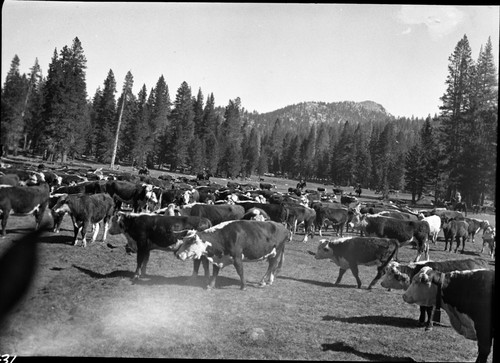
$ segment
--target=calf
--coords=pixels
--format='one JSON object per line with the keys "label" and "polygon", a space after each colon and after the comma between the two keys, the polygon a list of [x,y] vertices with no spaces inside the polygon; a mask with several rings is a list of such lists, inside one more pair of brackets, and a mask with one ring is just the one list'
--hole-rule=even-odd
{"label": "calf", "polygon": [[468,233],[472,243],[476,242],[475,241],[474,239],[476,234],[481,230],[482,230],[484,234],[484,230],[491,224],[486,220],[481,220],[474,218],[465,218],[465,220],[468,224]]}
{"label": "calf", "polygon": [[440,217],[435,215],[431,215],[427,217],[424,217],[423,214],[420,214],[419,217],[420,220],[425,221],[429,224],[429,230],[432,243],[435,244],[437,240],[437,237],[441,228],[441,219]]}
{"label": "calf", "polygon": [[296,233],[297,225],[304,222],[304,237],[302,242],[306,243],[309,235],[312,239],[314,236],[314,225],[316,218],[316,212],[314,209],[306,207],[301,205],[289,203],[285,205],[288,210],[288,218],[287,223],[289,228],[292,232],[292,234]]}
{"label": "calf", "polygon": [[48,183],[43,182],[38,185],[24,187],[22,186],[16,186],[0,188],[0,209],[2,213],[2,237],[5,237],[7,221],[11,212],[22,215],[33,214],[35,217],[36,224],[35,229],[38,229],[43,218],[43,215],[49,202],[50,189]]}
{"label": "calf", "polygon": [[52,209],[52,213],[54,221],[54,230],[58,231],[63,218],[66,213],[71,216],[74,228],[74,238],[73,245],[76,245],[78,240],[78,234],[81,233],[83,247],[86,247],[86,235],[89,224],[93,225],[93,235],[90,243],[95,242],[99,229],[99,224],[102,220],[104,224],[104,231],[102,241],[106,240],[109,225],[109,221],[114,213],[114,201],[108,194],[101,193],[91,195],[83,194],[69,195],[60,197],[56,204]]}
{"label": "calf", "polygon": [[495,228],[489,225],[483,233],[482,237],[483,241],[483,245],[481,251],[482,254],[484,250],[484,249],[486,245],[489,247],[490,251],[490,257],[494,259],[495,253],[496,241]]}
{"label": "calf", "polygon": [[418,261],[422,253],[425,252],[425,259],[429,260],[428,244],[427,242],[430,231],[429,223],[422,221],[409,221],[375,215],[361,215],[355,212],[353,218],[349,224],[352,228],[356,227],[369,236],[374,236],[398,239],[401,247],[415,241],[417,245],[417,255],[414,261]]}
{"label": "calf", "polygon": [[443,231],[445,239],[445,246],[444,251],[448,250],[447,249],[448,243],[449,240],[449,253],[451,251],[453,240],[456,240],[457,245],[454,252],[456,253],[460,245],[460,241],[462,241],[462,249],[461,253],[464,253],[465,242],[468,238],[468,223],[463,220],[449,220],[443,224]]}
{"label": "calf", "polygon": [[[136,281],[140,277],[146,275],[147,264],[149,259],[151,250],[175,251],[180,245],[180,240],[185,235],[187,230],[195,229],[200,231],[213,226],[207,218],[187,216],[167,216],[129,213],[131,214],[120,213],[112,217],[109,233],[113,235],[120,234],[124,234],[127,240],[127,245],[133,252],[137,252],[137,266],[132,281]],[[208,274],[208,263],[204,262],[205,272],[206,277]],[[176,232],[184,231],[184,233],[176,233]],[[197,269],[193,274],[197,275]]]}
{"label": "calf", "polygon": [[422,305],[433,305],[442,306],[448,315],[452,326],[459,334],[470,340],[477,340],[478,348],[478,354],[476,362],[485,363],[490,353],[494,334],[493,311],[495,307],[495,271],[483,269],[460,271],[455,271],[444,273],[436,271],[429,267],[424,267],[418,274],[413,277],[411,285],[403,295],[404,302]]}
{"label": "calf", "polygon": [[240,290],[246,290],[246,282],[243,267],[243,261],[253,261],[268,260],[268,269],[260,282],[260,286],[271,285],[281,268],[284,254],[285,243],[291,240],[291,233],[284,225],[271,221],[254,221],[241,220],[222,223],[202,232],[192,231],[187,234],[176,253],[177,257],[182,260],[197,258],[204,256],[213,264],[213,276],[206,289],[214,289],[219,270],[228,265],[233,264],[240,278]]}
{"label": "calf", "polygon": [[276,222],[286,224],[288,217],[288,209],[282,204],[271,204],[263,203],[245,202],[241,202],[236,204],[243,207],[246,212],[251,208],[258,208],[264,210],[269,216],[271,220]]}
{"label": "calf", "polygon": [[370,237],[346,237],[330,241],[325,239],[321,240],[315,255],[315,259],[331,259],[334,263],[340,267],[339,273],[335,285],[339,284],[345,272],[350,268],[357,282],[357,287],[361,288],[362,283],[358,275],[358,265],[377,265],[377,274],[368,287],[369,290],[382,276],[386,266],[395,254],[399,247],[398,241],[394,239]]}
{"label": "calf", "polygon": [[[390,289],[398,289],[407,290],[410,285],[413,278],[423,267],[427,266],[437,271],[444,272],[448,272],[458,270],[464,270],[488,267],[488,262],[483,259],[474,259],[463,259],[440,261],[428,261],[419,263],[401,264],[394,261],[390,262],[386,268],[386,272],[381,282],[382,287]],[[420,310],[419,325],[425,325],[427,330],[431,330],[433,326],[432,314],[433,306],[425,306],[421,305]]]}

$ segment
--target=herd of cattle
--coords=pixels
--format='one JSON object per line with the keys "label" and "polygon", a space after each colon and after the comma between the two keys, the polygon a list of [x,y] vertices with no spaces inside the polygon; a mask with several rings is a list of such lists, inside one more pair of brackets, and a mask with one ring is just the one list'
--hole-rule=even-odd
{"label": "herd of cattle", "polygon": [[[377,274],[369,285],[369,290],[380,280],[383,288],[404,290],[403,301],[421,305],[419,323],[430,330],[435,319],[439,320],[440,306],[444,308],[454,329],[466,338],[478,341],[478,362],[485,362],[490,352],[494,333],[491,314],[494,304],[494,273],[485,259],[455,259],[443,261],[430,261],[429,243],[436,243],[438,233],[442,230],[445,238],[445,249],[451,252],[453,241],[464,252],[466,239],[474,242],[476,233],[482,230],[483,250],[488,247],[490,259],[495,259],[495,228],[485,220],[469,218],[461,212],[437,208],[417,211],[407,207],[384,203],[363,204],[351,195],[329,194],[322,188],[315,190],[304,189],[304,184],[285,193],[276,192],[274,185],[261,182],[259,186],[229,181],[226,186],[210,182],[207,178],[177,179],[167,175],[157,178],[147,175],[105,174],[100,170],[47,169],[41,164],[36,169],[8,167],[0,169],[0,207],[2,219],[2,237],[6,235],[7,220],[11,212],[23,215],[34,214],[37,230],[47,209],[53,221],[53,232],[58,233],[64,216],[69,215],[74,227],[73,244],[77,245],[80,234],[85,247],[87,229],[92,228],[91,242],[96,241],[101,222],[103,226],[102,242],[106,240],[108,234],[123,234],[127,241],[127,250],[137,254],[137,265],[133,281],[145,275],[150,253],[154,249],[174,252],[180,260],[193,260],[193,275],[198,275],[199,265],[203,264],[208,289],[214,288],[219,271],[225,266],[233,264],[240,278],[240,289],[246,289],[243,261],[268,260],[268,268],[259,285],[271,285],[283,264],[285,246],[302,225],[304,242],[332,226],[338,238],[320,239],[316,253],[310,252],[317,259],[330,259],[341,268],[335,284],[339,284],[345,272],[350,269],[360,289],[362,283],[358,275],[358,265],[377,265]],[[397,257],[399,248],[411,244],[416,246],[417,254],[414,261],[408,264],[399,263]],[[426,260],[418,262],[423,253]],[[213,269],[211,279],[209,269],[211,264]]]}

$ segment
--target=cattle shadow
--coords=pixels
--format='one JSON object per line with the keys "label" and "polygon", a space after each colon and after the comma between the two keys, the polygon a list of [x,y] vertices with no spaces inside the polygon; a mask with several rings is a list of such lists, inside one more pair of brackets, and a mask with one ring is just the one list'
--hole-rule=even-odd
{"label": "cattle shadow", "polygon": [[73,245],[74,239],[74,237],[68,235],[56,234],[44,234],[39,238],[39,242],[41,243],[52,244],[60,244]]}
{"label": "cattle shadow", "polygon": [[73,267],[91,277],[95,279],[102,279],[120,277],[128,278],[132,279],[134,275],[134,272],[132,271],[119,270],[110,272],[111,273],[103,274],[78,266],[73,264],[72,267]]}
{"label": "cattle shadow", "polygon": [[402,362],[415,362],[414,358],[408,357],[395,357],[382,354],[374,353],[362,352],[343,342],[338,342],[334,343],[325,343],[321,345],[323,351],[328,351],[343,352],[350,353],[367,360],[372,361]]}
{"label": "cattle shadow", "polygon": [[287,276],[278,276],[275,278],[280,279],[287,280],[291,280],[300,282],[315,285],[317,286],[328,287],[351,288],[356,286],[354,285],[345,285],[341,284],[337,285],[331,282],[326,282],[314,280],[304,279],[300,279]]}
{"label": "cattle shadow", "polygon": [[364,316],[343,317],[339,317],[327,315],[322,318],[323,321],[333,321],[345,323],[367,325],[376,325],[391,326],[401,328],[421,328],[418,323],[415,319],[399,317],[374,315]]}

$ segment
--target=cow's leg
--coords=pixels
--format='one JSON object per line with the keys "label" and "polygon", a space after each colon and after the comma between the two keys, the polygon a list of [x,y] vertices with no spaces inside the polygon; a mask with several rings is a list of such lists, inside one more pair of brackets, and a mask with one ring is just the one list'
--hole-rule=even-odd
{"label": "cow's leg", "polygon": [[106,220],[104,222],[104,230],[102,240],[104,243],[107,237],[107,233],[109,229],[109,222],[110,221]]}
{"label": "cow's leg", "polygon": [[213,266],[213,270],[212,277],[209,282],[209,283],[206,288],[209,290],[215,288],[216,280],[217,277],[220,269],[217,265],[214,264]]}
{"label": "cow's leg", "polygon": [[461,237],[458,236],[458,234],[455,238],[456,243],[456,247],[454,251],[454,253],[458,253],[457,252],[460,246],[460,243]]}
{"label": "cow's leg", "polygon": [[86,247],[87,243],[86,239],[86,235],[87,233],[88,227],[91,223],[90,220],[87,220],[83,222],[81,230],[82,239],[83,247]]}
{"label": "cow's leg", "polygon": [[335,285],[339,284],[343,276],[347,270],[347,269],[340,268],[339,271],[338,277],[337,278],[335,282]]}
{"label": "cow's leg", "polygon": [[237,272],[240,277],[240,289],[242,290],[246,290],[246,282],[244,274],[243,263],[241,257],[234,258],[233,256],[234,260],[234,266]]}
{"label": "cow's leg", "polygon": [[78,234],[80,233],[82,226],[78,223],[74,221],[74,219],[73,218],[74,224],[73,222],[74,230],[74,238],[73,245],[76,246],[77,244],[78,238]]}
{"label": "cow's leg", "polygon": [[141,249],[137,251],[137,265],[135,273],[132,279],[132,281],[134,281],[138,280],[141,275],[145,275],[146,274],[146,270],[147,262],[149,258],[149,250],[148,252]]}
{"label": "cow's leg", "polygon": [[424,307],[427,314],[427,319],[425,331],[429,331],[433,329],[433,318],[435,311],[436,311],[435,306],[427,306],[425,307]]}
{"label": "cow's leg", "polygon": [[6,233],[6,226],[9,214],[10,214],[10,210],[6,210],[8,209],[2,211],[2,224],[1,222],[2,228],[2,237],[5,237]]}
{"label": "cow's leg", "polygon": [[261,286],[265,286],[266,284],[271,285],[273,284],[275,277],[279,271],[280,268],[282,263],[283,251],[281,248],[277,253],[275,257],[269,258],[268,259],[268,268],[265,274],[262,278],[259,284]]}
{"label": "cow's leg", "polygon": [[491,334],[492,330],[488,327],[494,322],[490,322],[484,321],[486,317],[482,317],[481,321],[474,324],[475,330],[476,330],[478,350],[478,356],[475,362],[486,363],[491,350],[493,335]]}
{"label": "cow's leg", "polygon": [[100,228],[99,223],[99,222],[92,224],[93,229],[94,229],[91,241],[91,243],[94,243],[96,239]]}
{"label": "cow's leg", "polygon": [[349,264],[351,271],[355,278],[357,282],[357,288],[361,288],[362,283],[359,277],[359,272],[357,264],[353,263],[354,264]]}
{"label": "cow's leg", "polygon": [[425,324],[426,316],[426,307],[424,306],[419,306],[420,310],[420,314],[419,318],[418,323],[419,326],[423,326]]}
{"label": "cow's leg", "polygon": [[384,273],[384,269],[386,265],[383,265],[377,268],[378,271],[377,274],[370,284],[369,283],[368,289],[371,290],[371,289],[377,282],[382,276]]}

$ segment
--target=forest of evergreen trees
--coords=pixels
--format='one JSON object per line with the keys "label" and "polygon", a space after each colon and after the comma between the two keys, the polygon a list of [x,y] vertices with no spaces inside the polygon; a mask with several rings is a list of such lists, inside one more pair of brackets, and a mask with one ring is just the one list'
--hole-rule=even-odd
{"label": "forest of evergreen trees", "polygon": [[37,58],[28,75],[19,73],[20,59],[15,54],[1,91],[1,144],[7,154],[42,155],[45,160],[63,162],[85,155],[95,161],[108,164],[123,164],[199,172],[206,168],[215,175],[231,177],[269,172],[291,178],[328,181],[338,185],[360,185],[387,193],[389,189],[405,189],[417,200],[427,192],[448,200],[458,189],[468,204],[482,204],[485,195],[495,198],[498,101],[498,77],[490,39],[482,46],[477,61],[473,60],[468,40],[465,34],[449,58],[448,74],[439,114],[422,119],[395,118],[374,102],[303,103],[264,114],[246,112],[237,96],[224,107],[216,107],[213,93],[205,96],[200,88],[195,96],[186,81],[180,85],[173,100],[163,74],[150,91],[144,84],[137,95],[132,94],[133,76],[129,71],[118,94],[116,81],[111,68],[103,84],[90,99],[87,94],[85,77],[86,59],[80,39],[75,38],[72,45],[54,51],[46,78],[42,74]]}

